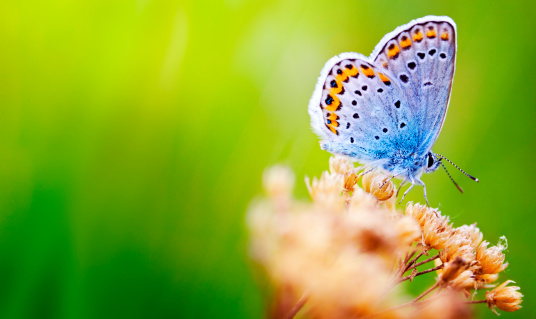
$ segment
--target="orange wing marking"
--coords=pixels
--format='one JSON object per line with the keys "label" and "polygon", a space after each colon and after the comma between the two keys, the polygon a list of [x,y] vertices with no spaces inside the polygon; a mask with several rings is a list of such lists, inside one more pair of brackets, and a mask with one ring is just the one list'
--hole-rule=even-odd
{"label": "orange wing marking", "polygon": [[389,78],[381,73],[378,73],[379,76],[382,82],[387,85],[390,85],[391,83]]}
{"label": "orange wing marking", "polygon": [[402,40],[400,43],[403,50],[407,50],[412,47],[410,46],[412,45],[411,41],[408,37],[404,36],[403,35]]}
{"label": "orange wing marking", "polygon": [[392,43],[388,48],[388,57],[392,59],[396,59],[398,56],[400,51],[399,47],[396,44]]}
{"label": "orange wing marking", "polygon": [[420,30],[416,30],[413,36],[413,40],[417,42],[421,42],[423,38],[423,35],[421,31]]}
{"label": "orange wing marking", "polygon": [[361,67],[362,73],[369,78],[371,78],[371,79],[375,77],[375,73],[374,73],[373,69],[367,66],[362,64]]}

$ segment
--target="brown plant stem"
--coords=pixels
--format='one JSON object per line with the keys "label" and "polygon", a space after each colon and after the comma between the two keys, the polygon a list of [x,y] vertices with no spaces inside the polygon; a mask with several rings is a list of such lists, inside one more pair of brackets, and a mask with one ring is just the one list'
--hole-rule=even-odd
{"label": "brown plant stem", "polygon": [[412,302],[414,303],[426,296],[429,293],[435,289],[439,286],[439,283],[437,281],[435,284],[425,291],[415,299]]}
{"label": "brown plant stem", "polygon": [[404,272],[408,270],[424,253],[424,251],[425,253],[424,248],[417,256],[410,261],[409,262],[406,266],[404,270]]}
{"label": "brown plant stem", "polygon": [[436,259],[439,258],[439,252],[438,254],[425,260],[420,262],[416,264],[411,265],[410,267],[406,269],[406,271],[417,267],[427,263]]}
{"label": "brown plant stem", "polygon": [[421,275],[438,270],[444,267],[442,266],[444,265],[439,265],[439,266],[429,269],[419,272],[414,275],[410,275],[400,278],[400,279],[397,283],[397,284],[406,280],[411,279],[417,276]]}
{"label": "brown plant stem", "polygon": [[297,313],[301,310],[308,300],[309,296],[305,292],[300,298],[296,304],[291,310],[288,314],[286,318],[291,319],[295,317]]}
{"label": "brown plant stem", "polygon": [[478,300],[476,301],[470,301],[464,302],[467,304],[474,304],[487,303],[487,300]]}

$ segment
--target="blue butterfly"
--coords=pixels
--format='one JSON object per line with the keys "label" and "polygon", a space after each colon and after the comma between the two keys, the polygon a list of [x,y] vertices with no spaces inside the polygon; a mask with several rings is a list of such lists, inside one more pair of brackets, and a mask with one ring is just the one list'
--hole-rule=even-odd
{"label": "blue butterfly", "polygon": [[[402,185],[408,181],[412,184],[405,193],[401,201],[414,185],[422,185],[427,204],[426,188],[420,177],[424,172],[430,173],[438,169],[440,165],[446,170],[441,160],[448,161],[473,180],[479,181],[463,171],[443,156],[431,151],[445,121],[455,69],[456,49],[456,25],[450,17],[427,16],[413,21],[397,28],[382,39],[369,58],[357,53],[343,53],[330,59],[323,68],[308,108],[313,129],[321,137],[321,148],[334,154],[345,155],[373,169],[380,169],[395,177],[403,179]],[[449,175],[454,184],[462,191]]]}

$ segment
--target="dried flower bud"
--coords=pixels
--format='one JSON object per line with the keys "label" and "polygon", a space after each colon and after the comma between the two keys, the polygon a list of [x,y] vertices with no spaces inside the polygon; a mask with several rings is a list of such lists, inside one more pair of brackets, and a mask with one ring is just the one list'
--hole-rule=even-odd
{"label": "dried flower bud", "polygon": [[414,241],[418,241],[421,237],[421,230],[418,224],[413,218],[406,216],[396,220],[395,227],[398,232],[398,237],[400,242],[408,246],[412,244]]}
{"label": "dried flower bud", "polygon": [[363,189],[367,192],[375,196],[379,201],[383,201],[387,200],[393,196],[395,192],[395,187],[391,180],[386,175],[374,173],[369,173],[364,175],[363,176],[362,181]]}
{"label": "dried flower bud", "polygon": [[467,261],[468,263],[472,262],[475,258],[474,250],[470,244],[468,240],[457,235],[452,235],[446,243],[444,249],[440,253],[440,259],[444,262],[448,262],[453,260],[458,257],[460,257]]}
{"label": "dried flower bud", "polygon": [[419,224],[422,228],[423,227],[430,213],[429,212],[429,208],[423,205],[417,204],[414,205],[413,202],[408,202],[406,205],[405,215],[413,217]]}
{"label": "dried flower bud", "polygon": [[476,250],[482,241],[483,237],[482,233],[476,225],[476,222],[475,224],[469,225],[464,225],[455,229],[454,232],[459,235],[467,239],[470,246],[475,250]]}
{"label": "dried flower bud", "polygon": [[508,267],[508,263],[504,263],[505,259],[505,255],[502,253],[507,247],[506,237],[501,237],[502,242],[495,246],[488,248],[489,242],[483,241],[479,247],[476,253],[476,259],[480,268],[479,274],[496,274],[502,271]]}
{"label": "dried flower bud", "polygon": [[319,180],[315,176],[311,183],[308,177],[305,178],[306,185],[312,198],[313,198],[314,202],[318,204],[324,209],[331,211],[340,211],[344,205],[344,200],[341,195],[344,183],[344,177],[339,174],[330,174],[327,172],[323,172]]}
{"label": "dried flower bud", "polygon": [[474,289],[476,286],[476,280],[475,276],[472,271],[468,270],[464,270],[466,271],[461,272],[455,279],[450,282],[450,286],[456,289],[464,290],[467,289]]}
{"label": "dried flower bud", "polygon": [[503,311],[512,312],[517,310],[521,308],[520,304],[522,300],[523,295],[517,291],[521,288],[517,286],[506,287],[510,283],[515,283],[514,281],[508,280],[496,288],[491,291],[486,291],[486,300],[489,308],[497,314],[495,307]]}
{"label": "dried flower bud", "polygon": [[329,160],[329,165],[331,174],[340,174],[344,176],[350,172],[354,169],[354,165],[347,158],[340,156],[332,156]]}
{"label": "dried flower bud", "polygon": [[265,170],[263,177],[263,185],[265,190],[270,197],[275,200],[283,200],[287,201],[290,199],[294,186],[294,175],[291,169],[285,166],[277,165]]}
{"label": "dried flower bud", "polygon": [[480,280],[485,284],[490,284],[494,282],[498,279],[499,275],[497,274],[485,274],[478,276],[479,280]]}
{"label": "dried flower bud", "polygon": [[440,276],[439,275],[439,280],[445,285],[457,278],[467,267],[468,266],[466,261],[459,257],[456,258],[456,259],[450,262],[444,264],[443,270]]}

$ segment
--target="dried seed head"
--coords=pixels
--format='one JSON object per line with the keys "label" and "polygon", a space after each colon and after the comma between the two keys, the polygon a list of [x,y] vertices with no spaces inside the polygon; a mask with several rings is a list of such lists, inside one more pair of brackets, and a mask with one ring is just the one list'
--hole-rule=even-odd
{"label": "dried seed head", "polygon": [[433,248],[439,250],[445,248],[452,234],[452,228],[449,224],[449,220],[447,216],[442,216],[440,212],[422,205],[409,202],[406,206],[406,210],[405,212],[406,216],[410,216],[418,222],[422,231],[422,235],[423,245],[428,248]]}
{"label": "dried seed head", "polygon": [[489,308],[497,314],[495,307],[503,311],[512,312],[517,310],[521,308],[520,303],[521,305],[523,295],[518,291],[521,287],[515,286],[506,287],[510,283],[515,283],[514,281],[508,280],[496,288],[491,291],[486,291],[486,300]]}
{"label": "dried seed head", "polygon": [[480,244],[476,253],[476,259],[480,268],[479,274],[496,274],[502,271],[508,267],[508,263],[504,263],[505,259],[505,255],[502,253],[507,247],[507,242],[505,237],[503,236],[497,246],[493,246],[488,249],[489,242],[485,241]]}
{"label": "dried seed head", "polygon": [[385,201],[389,199],[394,195],[395,191],[395,187],[391,180],[389,180],[389,177],[385,175],[376,173],[369,173],[364,175],[363,174],[362,183],[363,189],[368,193],[373,195],[380,201]]}

